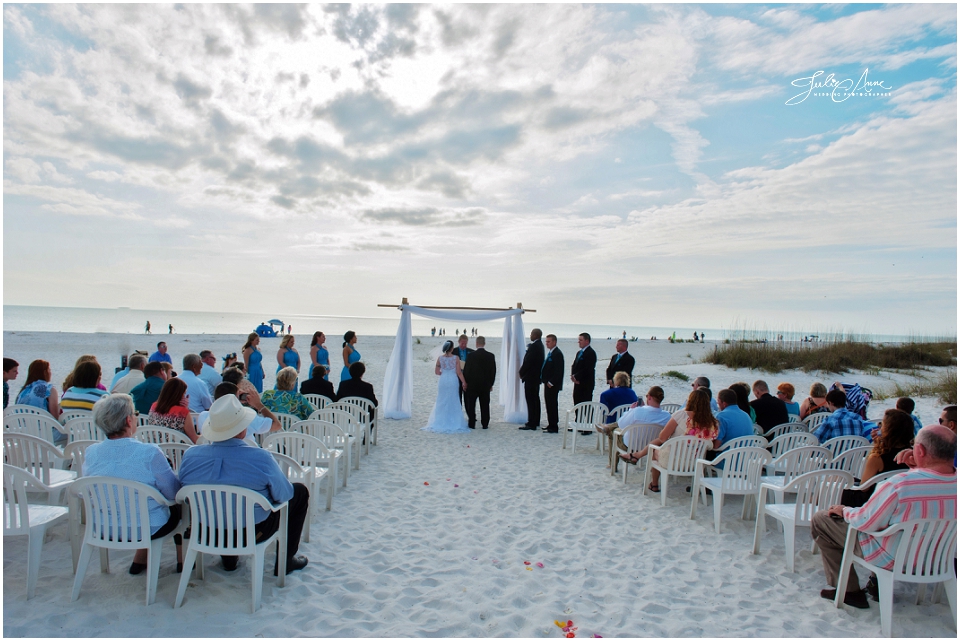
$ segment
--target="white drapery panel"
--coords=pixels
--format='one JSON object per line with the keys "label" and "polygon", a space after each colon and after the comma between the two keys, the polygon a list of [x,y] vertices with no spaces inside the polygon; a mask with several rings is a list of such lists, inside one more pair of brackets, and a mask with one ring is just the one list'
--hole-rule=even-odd
{"label": "white drapery panel", "polygon": [[413,393],[412,378],[412,314],[432,319],[455,321],[486,321],[505,318],[500,363],[498,370],[500,377],[500,402],[504,407],[504,419],[509,422],[525,422],[527,409],[518,374],[524,350],[524,334],[521,309],[491,311],[427,309],[410,305],[400,305],[401,318],[393,351],[385,373],[383,392],[383,417],[390,419],[402,419],[411,417]]}

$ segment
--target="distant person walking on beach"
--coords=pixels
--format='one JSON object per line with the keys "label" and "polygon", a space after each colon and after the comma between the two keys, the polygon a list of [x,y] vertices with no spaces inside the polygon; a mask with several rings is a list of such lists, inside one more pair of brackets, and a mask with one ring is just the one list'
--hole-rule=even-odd
{"label": "distant person walking on beach", "polygon": [[9,387],[8,382],[17,378],[18,374],[18,367],[19,363],[13,359],[7,358],[3,358],[3,408],[5,409],[9,403]]}
{"label": "distant person walking on beach", "polygon": [[145,334],[151,334],[151,324],[149,320],[146,321],[145,330]]}
{"label": "distant person walking on beach", "polygon": [[632,374],[635,364],[635,360],[633,356],[628,353],[628,342],[625,338],[617,340],[616,347],[616,353],[612,356],[609,364],[606,370],[606,379],[609,387],[614,389],[614,384],[613,379],[616,372],[625,372],[630,380],[629,381],[627,387],[632,388]]}
{"label": "distant person walking on beach", "polygon": [[571,380],[574,384],[573,395],[573,401],[575,405],[579,403],[592,401],[592,396],[595,385],[597,356],[591,345],[591,335],[585,332],[579,335],[578,343],[581,348],[574,360],[571,370]]}
{"label": "distant person walking on beach", "polygon": [[172,359],[167,352],[167,344],[162,341],[157,343],[157,351],[149,357],[148,362],[163,362],[172,364]]}
{"label": "distant person walking on beach", "polygon": [[262,355],[258,347],[260,340],[260,336],[254,332],[249,334],[247,340],[242,349],[245,369],[247,373],[247,378],[257,391],[262,394],[263,390],[263,382],[265,375],[262,366]]}
{"label": "distant person walking on beach", "polygon": [[169,334],[173,334],[174,332],[174,328],[172,324],[169,324],[168,327],[168,332]]}
{"label": "distant person walking on beach", "polygon": [[531,342],[528,346],[518,373],[520,378],[524,385],[524,392],[528,413],[527,423],[518,429],[522,430],[535,430],[539,428],[541,413],[540,398],[541,371],[544,364],[544,347],[541,341],[542,331],[538,328],[533,328],[530,337]]}

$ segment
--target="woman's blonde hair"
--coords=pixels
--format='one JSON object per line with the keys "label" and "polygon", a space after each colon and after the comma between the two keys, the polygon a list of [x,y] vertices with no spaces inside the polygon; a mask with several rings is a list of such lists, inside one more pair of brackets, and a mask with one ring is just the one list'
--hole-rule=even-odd
{"label": "woman's blonde hair", "polygon": [[823,398],[826,396],[827,392],[826,386],[819,382],[816,382],[811,385],[809,393],[811,397],[818,398]]}
{"label": "woman's blonde hair", "polygon": [[294,391],[295,386],[298,376],[296,369],[288,366],[281,369],[276,376],[276,386],[278,390],[287,391]]}
{"label": "woman's blonde hair", "polygon": [[286,334],[281,340],[280,344],[280,348],[289,348],[290,343],[294,342],[294,336],[291,334]]}
{"label": "woman's blonde hair", "polygon": [[614,387],[625,387],[629,386],[630,382],[630,378],[627,372],[619,371],[613,374],[613,379]]}

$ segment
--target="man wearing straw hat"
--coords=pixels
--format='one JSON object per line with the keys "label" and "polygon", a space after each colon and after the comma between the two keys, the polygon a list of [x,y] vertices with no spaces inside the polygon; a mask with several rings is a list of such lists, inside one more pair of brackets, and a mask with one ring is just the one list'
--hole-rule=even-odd
{"label": "man wearing straw hat", "polygon": [[[309,492],[302,483],[291,484],[269,452],[250,445],[243,440],[248,427],[257,415],[253,409],[244,407],[236,396],[228,394],[216,400],[210,408],[209,417],[203,429],[203,436],[211,443],[191,447],[184,454],[179,470],[181,485],[202,484],[217,484],[238,486],[257,491],[274,504],[288,501],[287,573],[301,569],[309,563],[307,557],[297,555],[301,533],[308,508]],[[269,512],[256,505],[254,509],[256,524],[257,541],[263,540],[278,530],[280,521],[280,512]],[[237,556],[222,556],[223,566],[226,571],[234,571],[238,563]]]}

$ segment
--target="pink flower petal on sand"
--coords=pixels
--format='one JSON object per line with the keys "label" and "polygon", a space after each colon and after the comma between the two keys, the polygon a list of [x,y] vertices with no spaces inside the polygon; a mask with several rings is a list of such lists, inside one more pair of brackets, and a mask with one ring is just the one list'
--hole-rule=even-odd
{"label": "pink flower petal on sand", "polygon": [[457,488],[460,486],[458,484],[454,484],[454,487]]}
{"label": "pink flower petal on sand", "polygon": [[448,478],[447,477],[446,481],[450,481],[452,479]]}
{"label": "pink flower petal on sand", "polygon": [[424,485],[429,485],[429,484],[428,482],[424,482]]}
{"label": "pink flower petal on sand", "polygon": [[474,493],[478,493],[477,489],[476,491],[475,489]]}
{"label": "pink flower petal on sand", "polygon": [[523,564],[527,566],[531,565],[531,562],[527,561],[523,561]]}
{"label": "pink flower petal on sand", "polygon": [[496,559],[493,559],[492,561],[493,563],[497,563],[500,562]]}
{"label": "pink flower petal on sand", "polygon": [[544,564],[540,562],[539,562],[535,564],[537,565],[536,566],[540,568],[544,568]]}

